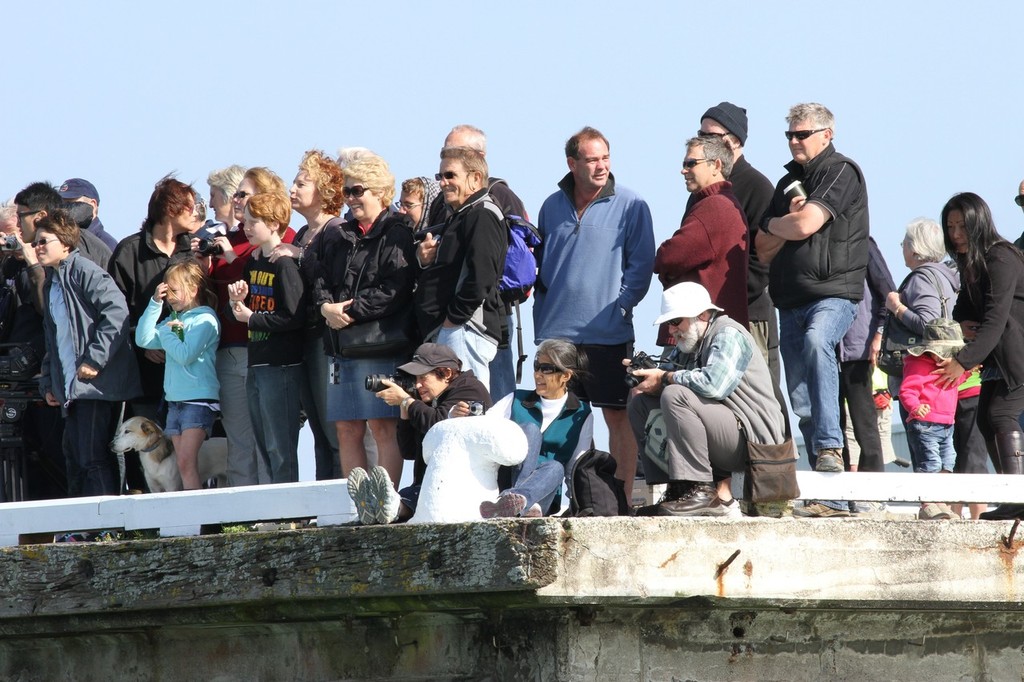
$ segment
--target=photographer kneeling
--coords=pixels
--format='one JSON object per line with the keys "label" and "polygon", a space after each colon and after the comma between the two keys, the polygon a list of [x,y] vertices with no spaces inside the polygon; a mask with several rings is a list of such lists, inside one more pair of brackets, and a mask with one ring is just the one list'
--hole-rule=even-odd
{"label": "photographer kneeling", "polygon": [[[643,458],[643,468],[648,484],[668,483],[666,494],[658,504],[639,509],[637,515],[666,516],[740,516],[739,504],[725,491],[716,492],[715,483],[744,468],[747,461],[747,442],[779,444],[786,439],[785,418],[775,397],[767,363],[755,347],[750,333],[713,304],[705,287],[685,281],[662,292],[662,314],[655,320],[655,326],[667,321],[676,346],[667,359],[670,369],[635,369],[631,373],[642,380],[629,396],[628,415]],[[660,408],[665,421],[667,462],[655,462],[644,451],[643,442],[646,424],[652,411]]]}
{"label": "photographer kneeling", "polygon": [[[377,481],[376,469],[368,474],[360,468],[349,474],[349,489],[363,524],[385,523],[408,520],[414,512],[426,467],[422,454],[422,442],[427,431],[439,421],[462,414],[471,414],[473,403],[480,403],[484,411],[492,406],[488,388],[476,378],[472,370],[462,370],[463,363],[450,347],[434,343],[424,343],[417,348],[411,361],[398,367],[400,371],[415,376],[414,387],[404,387],[390,378],[380,378],[379,383],[385,387],[375,393],[390,406],[400,406],[400,419],[397,432],[398,445],[404,459],[414,460],[413,485],[395,494],[392,487]],[[455,406],[461,407],[459,411],[453,414]],[[418,393],[418,398],[413,396],[411,392]]]}

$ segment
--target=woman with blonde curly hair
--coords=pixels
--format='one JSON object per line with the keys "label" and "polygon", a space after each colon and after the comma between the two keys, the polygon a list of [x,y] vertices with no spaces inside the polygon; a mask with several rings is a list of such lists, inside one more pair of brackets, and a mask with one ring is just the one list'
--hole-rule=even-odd
{"label": "woman with blonde curly hair", "polygon": [[[293,257],[298,261],[301,274],[307,289],[312,289],[324,253],[324,236],[328,231],[337,230],[344,222],[339,216],[344,203],[343,193],[344,179],[341,167],[322,151],[313,149],[305,152],[290,190],[291,208],[306,219],[307,224],[298,230],[292,244],[278,244],[271,257],[272,262],[282,255]],[[341,477],[336,429],[326,416],[328,362],[323,340],[325,324],[323,318],[311,303],[307,312],[304,362],[305,382],[302,388],[302,405],[313,435],[317,481]]]}
{"label": "woman with blonde curly hair", "polygon": [[[397,366],[406,360],[413,344],[411,295],[415,276],[412,264],[413,236],[405,217],[391,212],[387,208],[395,196],[395,180],[386,162],[375,154],[358,159],[344,168],[345,184],[342,192],[353,217],[337,230],[325,233],[322,263],[313,293],[314,304],[326,323],[325,339],[336,373],[336,382],[327,387],[327,418],[336,422],[342,472],[345,477],[355,467],[366,468],[367,459],[363,441],[367,425],[376,442],[379,465],[386,469],[392,481],[400,480],[403,462],[396,440],[398,409],[387,404],[365,389],[365,378],[371,374],[392,374]],[[385,348],[370,348],[365,342],[368,332],[379,328],[406,332],[402,340]]]}

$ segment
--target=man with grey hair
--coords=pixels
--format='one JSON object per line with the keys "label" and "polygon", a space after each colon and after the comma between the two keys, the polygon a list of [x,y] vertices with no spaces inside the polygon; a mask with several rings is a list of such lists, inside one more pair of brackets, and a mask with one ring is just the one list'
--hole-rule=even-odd
{"label": "man with grey hair", "polygon": [[[733,167],[733,153],[720,137],[693,137],[685,143],[687,149],[681,171],[691,198],[678,230],[657,249],[654,270],[665,289],[684,281],[700,283],[732,319],[744,326],[748,325],[747,268],[748,231],[745,217],[728,179]],[[667,326],[663,326],[659,335],[659,345],[668,345],[670,341]]]}
{"label": "man with grey hair", "polygon": [[[489,365],[489,390],[493,400],[497,400],[514,391],[516,384],[515,360],[511,345],[510,335],[515,323],[509,304],[504,304],[504,323],[501,342],[496,355]],[[516,215],[528,220],[528,214],[522,201],[510,188],[505,180],[492,176],[487,179],[488,193],[496,205],[501,209],[505,216]],[[466,124],[460,124],[453,127],[446,137],[444,143],[444,148],[455,147],[465,147],[478,151],[486,161],[487,146],[486,135],[480,128]],[[452,211],[444,199],[444,194],[440,193],[430,205],[427,220],[427,226],[440,225],[446,221]],[[521,329],[519,329],[519,346],[522,346]]]}
{"label": "man with grey hair", "polygon": [[798,419],[811,462],[817,471],[843,471],[844,437],[839,418],[839,368],[835,349],[850,327],[863,294],[868,258],[869,217],[867,193],[862,171],[855,162],[837,152],[833,145],[834,121],[832,113],[819,103],[792,106],[786,119],[789,125],[785,133],[793,160],[785,166],[787,173],[777,184],[768,212],[761,223],[755,246],[762,261],[770,262],[769,291],[780,313],[780,343],[792,408]]}

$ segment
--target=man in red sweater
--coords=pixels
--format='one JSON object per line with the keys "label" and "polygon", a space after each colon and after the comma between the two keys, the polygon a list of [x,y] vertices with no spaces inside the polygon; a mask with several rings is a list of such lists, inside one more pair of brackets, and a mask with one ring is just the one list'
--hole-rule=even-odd
{"label": "man in red sweater", "polygon": [[[687,141],[687,151],[681,172],[694,199],[684,215],[679,229],[657,249],[654,271],[665,289],[684,281],[701,284],[732,319],[748,327],[747,269],[748,231],[745,217],[728,181],[733,165],[733,154],[722,139],[694,137]],[[658,337],[661,345],[669,344],[667,330],[661,330]]]}

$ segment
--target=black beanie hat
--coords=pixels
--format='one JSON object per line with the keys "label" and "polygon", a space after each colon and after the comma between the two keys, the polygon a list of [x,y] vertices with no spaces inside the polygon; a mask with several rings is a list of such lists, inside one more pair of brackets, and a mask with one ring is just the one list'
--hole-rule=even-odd
{"label": "black beanie hat", "polygon": [[723,102],[708,109],[703,115],[701,121],[705,118],[713,119],[738,138],[741,146],[745,145],[748,125],[746,110],[728,102]]}

